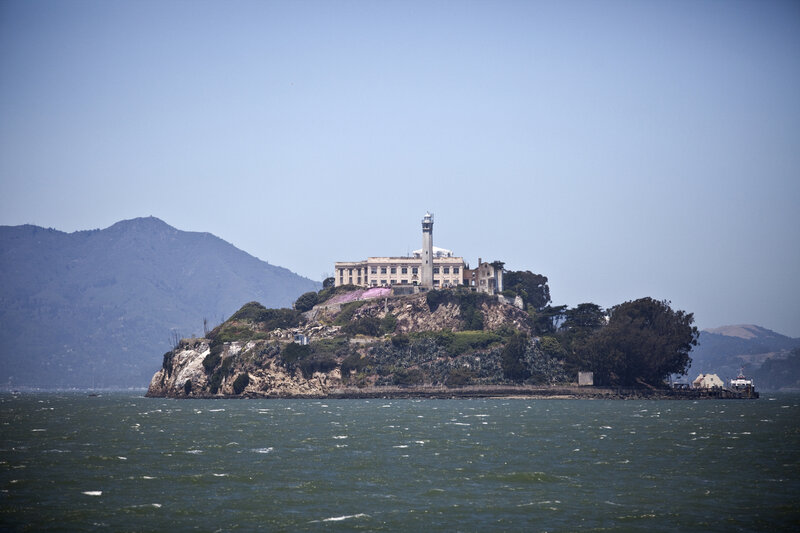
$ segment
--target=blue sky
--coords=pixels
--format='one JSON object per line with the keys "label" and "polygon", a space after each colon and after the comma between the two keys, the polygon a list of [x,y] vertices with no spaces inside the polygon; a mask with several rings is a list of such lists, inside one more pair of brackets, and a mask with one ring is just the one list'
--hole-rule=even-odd
{"label": "blue sky", "polygon": [[403,255],[421,245],[420,220],[426,209],[435,213],[434,242],[475,263],[479,257],[548,276],[554,303],[573,305],[589,301],[608,306],[645,296],[671,300],[674,307],[694,312],[700,328],[752,322],[795,337],[800,332],[800,2],[751,1],[368,2],[19,1],[0,1],[0,225],[34,224],[69,231],[107,227],[118,220],[153,215],[180,229],[211,232],[260,258],[318,280],[339,260],[355,260],[374,255]]}

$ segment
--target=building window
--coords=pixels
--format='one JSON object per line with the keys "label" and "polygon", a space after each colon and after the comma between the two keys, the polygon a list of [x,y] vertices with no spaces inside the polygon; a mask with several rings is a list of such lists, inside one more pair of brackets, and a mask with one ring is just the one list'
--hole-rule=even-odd
{"label": "building window", "polygon": [[386,274],[387,272],[387,268],[385,267],[381,267],[381,274]]}
{"label": "building window", "polygon": [[402,281],[401,279],[401,284],[408,284],[408,280],[407,279],[403,279]]}
{"label": "building window", "polygon": [[381,285],[385,286],[386,284],[387,286],[387,282],[384,278],[384,280],[381,280]]}
{"label": "building window", "polygon": [[440,273],[439,270],[440,270],[439,267],[435,267],[433,268],[433,272],[434,274],[438,274]]}
{"label": "building window", "polygon": [[397,268],[395,267],[391,267],[390,271],[392,271],[389,273],[393,274],[396,274],[397,272]]}
{"label": "building window", "polygon": [[373,287],[377,287],[377,282],[376,280],[372,280],[371,282],[371,286]]}
{"label": "building window", "polygon": [[459,267],[453,267],[453,274],[458,274],[459,272]]}
{"label": "building window", "polygon": [[445,274],[449,274],[450,272],[450,267],[444,267],[443,269],[443,273]]}
{"label": "building window", "polygon": [[418,273],[418,267],[412,267],[412,273],[413,275],[417,275]]}
{"label": "building window", "polygon": [[408,272],[408,268],[406,267],[402,267],[401,270],[401,274],[407,274]]}
{"label": "building window", "polygon": [[437,278],[436,281],[435,279],[433,283],[435,287],[440,285],[440,282]]}
{"label": "building window", "polygon": [[377,274],[377,267],[373,266],[372,268],[371,266],[371,274]]}
{"label": "building window", "polygon": [[351,275],[349,278],[349,284],[353,284],[353,279]]}
{"label": "building window", "polygon": [[357,279],[358,286],[359,285],[361,285],[361,279],[360,275]]}

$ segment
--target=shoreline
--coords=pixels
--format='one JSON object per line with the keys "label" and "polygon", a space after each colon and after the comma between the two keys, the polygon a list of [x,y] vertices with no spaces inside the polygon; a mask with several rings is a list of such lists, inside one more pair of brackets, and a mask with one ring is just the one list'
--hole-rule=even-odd
{"label": "shoreline", "polygon": [[146,397],[167,397],[175,399],[322,399],[326,400],[345,399],[566,399],[591,399],[638,400],[642,399],[663,400],[750,399],[758,399],[758,392],[748,395],[741,392],[724,389],[667,389],[560,386],[475,386],[459,388],[435,387],[387,387],[347,388],[333,389],[326,393],[304,394],[264,394],[247,393],[240,395],[155,395],[145,394]]}

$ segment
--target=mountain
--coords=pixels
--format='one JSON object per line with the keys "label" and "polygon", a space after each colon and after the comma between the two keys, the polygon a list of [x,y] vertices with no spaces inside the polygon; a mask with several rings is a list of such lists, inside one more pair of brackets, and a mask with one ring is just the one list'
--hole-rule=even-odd
{"label": "mountain", "polygon": [[68,233],[29,225],[0,227],[0,321],[0,385],[11,387],[145,387],[161,362],[160,352],[171,349],[175,337],[203,333],[205,318],[209,330],[247,301],[257,300],[272,307],[290,306],[301,293],[319,289],[321,284],[255,258],[212,234],[180,231],[153,217],[121,221],[106,229]]}
{"label": "mountain", "polygon": [[[700,334],[698,345],[691,353],[692,362],[688,377],[692,378],[701,373],[715,373],[726,380],[731,377],[735,377],[742,368],[748,376],[758,377],[759,371],[766,362],[783,360],[789,357],[791,351],[800,347],[800,338],[791,338],[762,327],[754,325],[735,325],[703,330]],[[769,388],[775,390],[781,387],[780,382],[770,378]],[[787,385],[797,381],[800,376],[787,376]],[[773,366],[773,362],[766,366]],[[762,387],[768,383],[761,383]],[[759,381],[755,385],[759,387]]]}

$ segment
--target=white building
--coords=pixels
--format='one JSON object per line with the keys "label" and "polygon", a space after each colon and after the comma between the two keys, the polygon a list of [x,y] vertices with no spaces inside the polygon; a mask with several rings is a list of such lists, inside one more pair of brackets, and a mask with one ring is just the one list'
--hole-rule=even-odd
{"label": "white building", "polygon": [[363,287],[373,287],[402,285],[417,286],[427,289],[449,288],[466,285],[479,292],[494,294],[503,290],[501,263],[484,263],[479,259],[477,268],[473,270],[468,268],[462,257],[454,256],[453,251],[433,246],[433,214],[427,212],[422,220],[422,248],[414,251],[410,257],[369,257],[365,260],[352,262],[341,261],[335,263],[335,286],[352,285]]}

